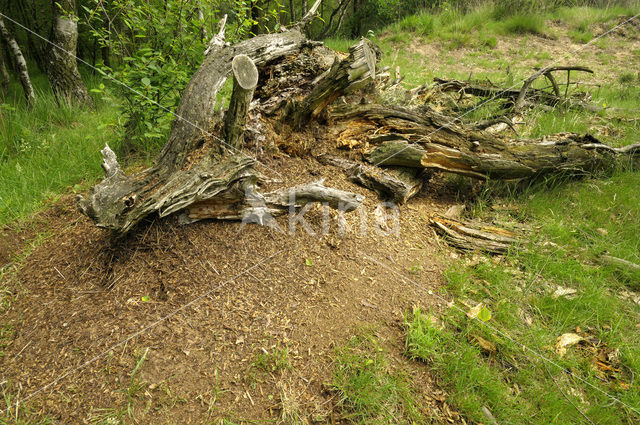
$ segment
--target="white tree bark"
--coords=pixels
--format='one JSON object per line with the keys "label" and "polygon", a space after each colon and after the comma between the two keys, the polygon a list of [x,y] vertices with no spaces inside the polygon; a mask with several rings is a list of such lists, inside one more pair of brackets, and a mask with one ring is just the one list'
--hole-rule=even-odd
{"label": "white tree bark", "polygon": [[1,15],[0,17],[0,33],[11,50],[15,64],[15,67],[18,71],[21,83],[23,87],[26,99],[27,105],[32,106],[35,101],[35,94],[30,79],[26,62],[19,45],[8,30]]}

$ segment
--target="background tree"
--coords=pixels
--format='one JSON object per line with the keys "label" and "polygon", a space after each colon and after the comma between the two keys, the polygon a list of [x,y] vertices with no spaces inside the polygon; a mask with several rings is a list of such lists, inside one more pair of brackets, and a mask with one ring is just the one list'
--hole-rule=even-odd
{"label": "background tree", "polygon": [[22,86],[24,90],[27,105],[31,106],[35,101],[35,95],[24,56],[18,44],[13,36],[6,27],[3,17],[0,14],[0,33],[5,42],[9,47],[13,55],[14,67],[18,72]]}
{"label": "background tree", "polygon": [[76,104],[92,105],[92,100],[80,75],[77,67],[76,54],[78,38],[78,31],[76,5],[75,0],[52,0],[53,14],[52,45],[50,45],[47,69],[48,78],[58,103],[66,101]]}
{"label": "background tree", "polygon": [[4,95],[8,89],[10,81],[10,77],[7,70],[5,62],[5,56],[3,47],[0,41],[0,90]]}

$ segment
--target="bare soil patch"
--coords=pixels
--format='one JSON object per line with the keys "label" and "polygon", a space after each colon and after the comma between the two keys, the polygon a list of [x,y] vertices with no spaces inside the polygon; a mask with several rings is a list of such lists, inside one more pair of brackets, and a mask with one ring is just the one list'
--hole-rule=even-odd
{"label": "bare soil patch", "polygon": [[[328,216],[328,233],[321,233],[325,217],[318,206],[304,216],[315,236],[298,224],[294,237],[290,235],[288,218],[277,219],[284,232],[251,224],[208,221],[180,227],[173,218],[148,220],[123,240],[116,241],[76,211],[72,197],[64,197],[48,214],[42,225],[53,234],[34,250],[5,282],[17,296],[2,320],[16,329],[0,361],[4,385],[17,385],[21,399],[55,382],[32,398],[34,409],[65,423],[82,423],[105,414],[102,410],[127,405],[126,393],[136,361],[148,349],[147,358],[136,375],[146,385],[133,401],[135,423],[203,423],[226,416],[238,421],[280,419],[282,399],[293,398],[303,418],[339,424],[340,412],[334,409],[337,397],[330,389],[334,350],[362,327],[374,327],[392,357],[394,366],[408,369],[423,394],[427,416],[446,418],[452,415],[443,394],[423,366],[409,363],[403,357],[403,314],[414,306],[438,308],[428,294],[394,275],[387,267],[413,278],[427,289],[438,288],[442,267],[436,237],[425,221],[428,214],[445,211],[453,202],[436,183],[400,211],[396,225],[389,219],[376,230],[375,221],[383,222],[377,198],[311,159],[292,158],[270,164],[292,181],[312,181],[320,175],[327,176],[328,184],[368,196],[361,213],[346,214],[347,228],[341,236],[336,214]],[[278,348],[288,349],[292,368],[271,373],[252,365],[258,355]],[[8,242],[21,237],[4,229]],[[19,249],[19,241],[7,249]],[[367,259],[362,253],[386,265]]]}

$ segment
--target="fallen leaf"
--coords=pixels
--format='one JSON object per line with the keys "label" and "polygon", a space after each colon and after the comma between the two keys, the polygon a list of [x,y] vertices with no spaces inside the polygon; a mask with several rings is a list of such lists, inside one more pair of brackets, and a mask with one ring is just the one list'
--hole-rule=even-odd
{"label": "fallen leaf", "polygon": [[552,298],[556,299],[563,296],[568,296],[577,293],[576,289],[566,287],[558,286],[558,287],[554,293],[552,294]]}
{"label": "fallen leaf", "polygon": [[479,303],[479,304],[469,310],[466,314],[469,318],[477,319],[481,320],[485,323],[491,319],[491,312],[485,307],[483,303]]}
{"label": "fallen leaf", "polygon": [[496,346],[491,342],[481,337],[476,335],[471,335],[472,339],[479,345],[481,349],[490,354],[494,354],[498,351],[497,350]]}
{"label": "fallen leaf", "polygon": [[556,353],[562,358],[567,352],[567,348],[572,346],[578,343],[584,339],[584,338],[577,334],[573,333],[565,333],[556,339],[555,348]]}

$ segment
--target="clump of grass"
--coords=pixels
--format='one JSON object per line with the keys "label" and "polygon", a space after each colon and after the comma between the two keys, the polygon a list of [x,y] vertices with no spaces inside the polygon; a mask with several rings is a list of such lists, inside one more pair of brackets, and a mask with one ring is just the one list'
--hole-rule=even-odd
{"label": "clump of grass", "polygon": [[575,30],[573,29],[568,31],[568,35],[573,42],[581,44],[585,44],[589,42],[594,38],[594,34],[587,30]]}
{"label": "clump of grass", "polygon": [[400,371],[392,371],[386,358],[384,349],[379,345],[376,337],[370,331],[353,337],[337,352],[336,365],[333,382],[333,387],[340,397],[339,404],[344,411],[345,418],[359,424],[418,424],[425,423],[425,419],[421,414],[407,376]]}
{"label": "clump of grass", "polygon": [[413,33],[422,36],[426,36],[432,33],[436,25],[436,22],[433,15],[428,13],[421,14],[408,16],[403,19],[395,26],[398,30]]}
{"label": "clump of grass", "polygon": [[628,72],[621,74],[619,77],[619,82],[622,84],[628,84],[633,83],[637,76],[630,72]]}
{"label": "clump of grass", "polygon": [[[35,75],[33,80],[36,91],[37,101],[32,109],[27,109],[17,82],[12,84],[4,104],[0,105],[0,225],[26,216],[40,207],[45,200],[82,181],[92,182],[101,175],[101,150],[107,142],[114,148],[118,147],[117,110],[96,98],[96,110],[57,105],[44,76]],[[90,88],[99,84],[98,78],[87,78],[87,84]]]}
{"label": "clump of grass", "polygon": [[283,348],[275,347],[269,352],[262,352],[258,353],[252,365],[252,366],[269,373],[275,373],[291,369],[292,367],[290,360],[288,348]]}
{"label": "clump of grass", "polygon": [[518,14],[520,15],[515,15],[508,18],[502,22],[502,27],[506,33],[515,34],[526,34],[543,35],[544,19],[538,15],[530,14]]}

